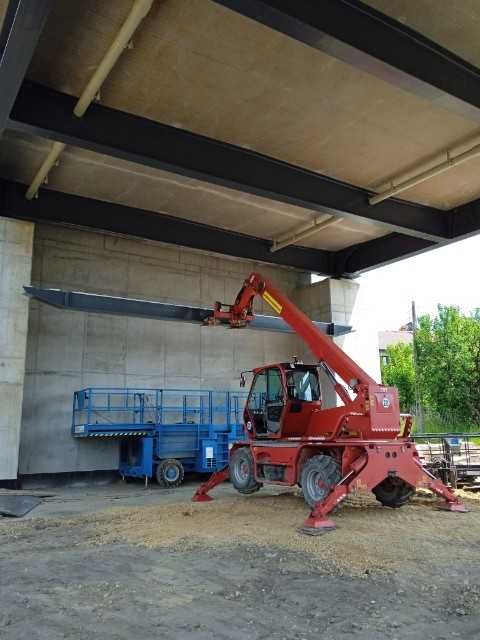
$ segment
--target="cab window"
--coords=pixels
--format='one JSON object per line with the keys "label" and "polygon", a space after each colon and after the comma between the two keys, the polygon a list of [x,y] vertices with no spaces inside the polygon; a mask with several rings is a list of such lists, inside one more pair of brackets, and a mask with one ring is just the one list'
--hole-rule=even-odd
{"label": "cab window", "polygon": [[272,368],[268,370],[268,402],[283,402],[283,388],[281,374],[279,368]]}
{"label": "cab window", "polygon": [[297,370],[288,372],[287,377],[287,382],[289,391],[289,395],[291,399],[303,401],[318,401],[320,398],[320,389],[317,375],[313,371]]}
{"label": "cab window", "polygon": [[261,371],[255,378],[253,383],[248,401],[248,406],[250,410],[254,412],[258,412],[263,411],[265,404],[267,393],[267,387],[266,376],[265,371]]}

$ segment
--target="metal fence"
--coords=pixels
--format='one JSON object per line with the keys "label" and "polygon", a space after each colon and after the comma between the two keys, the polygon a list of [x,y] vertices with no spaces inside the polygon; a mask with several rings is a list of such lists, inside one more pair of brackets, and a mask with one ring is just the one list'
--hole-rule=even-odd
{"label": "metal fence", "polygon": [[473,433],[480,432],[480,422],[466,420],[464,416],[457,412],[453,411],[445,411],[441,412],[432,410],[433,409],[422,407],[418,411],[412,410],[411,412],[413,419],[413,433],[437,433],[441,434],[456,433]]}
{"label": "metal fence", "polygon": [[445,483],[452,486],[476,484],[477,480],[480,476],[480,432],[476,433],[417,433],[413,435],[422,464]]}

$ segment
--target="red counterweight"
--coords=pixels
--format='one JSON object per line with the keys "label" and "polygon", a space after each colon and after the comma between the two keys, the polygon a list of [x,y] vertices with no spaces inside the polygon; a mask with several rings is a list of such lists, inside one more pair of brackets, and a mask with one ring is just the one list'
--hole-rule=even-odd
{"label": "red counterweight", "polygon": [[[205,501],[209,491],[229,476],[236,489],[245,495],[257,491],[266,483],[302,487],[304,498],[312,510],[302,529],[307,533],[317,533],[336,526],[327,516],[350,492],[369,489],[384,506],[399,507],[407,502],[417,487],[426,487],[445,499],[445,508],[456,511],[467,511],[454,493],[422,467],[414,444],[410,438],[411,418],[400,414],[397,388],[379,385],[282,293],[258,273],[252,273],[245,282],[232,306],[216,304],[208,324],[227,323],[233,328],[245,327],[254,318],[253,303],[255,297],[260,296],[305,342],[318,361],[315,365],[305,365],[297,361],[275,364],[256,368],[244,412],[245,441],[236,443],[230,452],[229,467],[215,474],[196,491],[194,501]],[[319,371],[329,379],[340,400],[340,406],[325,409],[322,405]]]}

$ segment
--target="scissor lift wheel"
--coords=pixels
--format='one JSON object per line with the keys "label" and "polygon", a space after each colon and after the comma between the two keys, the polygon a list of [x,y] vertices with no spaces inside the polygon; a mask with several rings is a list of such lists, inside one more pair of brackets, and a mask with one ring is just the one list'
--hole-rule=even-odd
{"label": "scissor lift wheel", "polygon": [[183,482],[184,476],[184,468],[181,462],[176,459],[167,459],[160,462],[157,467],[156,474],[156,479],[159,485],[169,488],[178,487]]}

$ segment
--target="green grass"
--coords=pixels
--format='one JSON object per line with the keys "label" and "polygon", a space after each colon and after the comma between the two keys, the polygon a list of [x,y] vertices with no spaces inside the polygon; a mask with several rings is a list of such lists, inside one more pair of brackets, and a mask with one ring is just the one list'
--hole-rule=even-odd
{"label": "green grass", "polygon": [[[476,433],[480,432],[480,425],[477,423],[473,423],[460,419],[456,419],[452,417],[448,419],[429,416],[425,416],[423,424],[423,433]],[[413,423],[412,434],[419,433],[418,428],[418,421],[414,418]]]}

